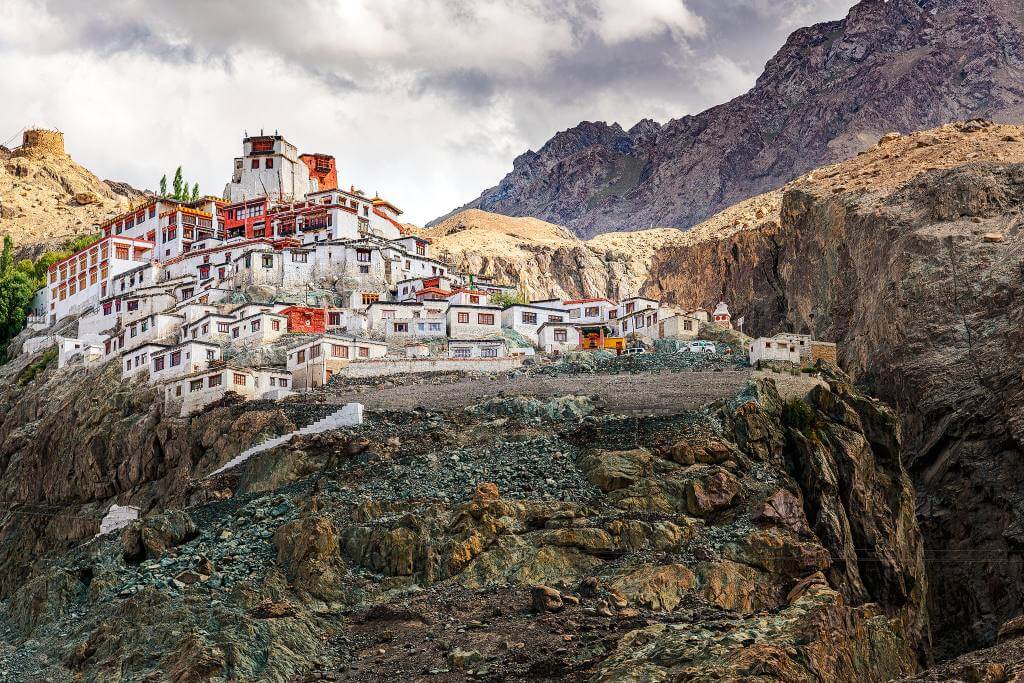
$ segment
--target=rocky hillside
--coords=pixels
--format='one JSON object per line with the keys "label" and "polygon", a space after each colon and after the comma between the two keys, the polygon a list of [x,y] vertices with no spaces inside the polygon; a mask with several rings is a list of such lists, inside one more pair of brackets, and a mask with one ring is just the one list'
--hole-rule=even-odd
{"label": "rocky hillside", "polygon": [[94,225],[127,208],[130,201],[141,197],[140,193],[123,183],[107,183],[76,163],[69,155],[56,149],[41,147],[24,146],[12,152],[0,147],[0,235],[11,235],[19,247],[56,244],[91,231]]}
{"label": "rocky hillside", "polygon": [[[695,411],[679,408],[659,417],[623,417],[582,396],[497,398],[468,408],[371,412],[361,427],[298,438],[222,476],[202,478],[259,433],[274,433],[322,408],[315,395],[286,403],[223,404],[192,418],[168,417],[148,396],[117,381],[114,364],[96,373],[55,374],[51,365],[35,373],[25,360],[1,372],[22,396],[2,416],[5,497],[0,548],[0,669],[13,680],[466,680],[695,680],[750,679],[860,681],[914,674],[929,654],[924,556],[895,415],[830,369],[804,399],[782,400],[772,380],[752,380],[739,393]],[[99,506],[111,500],[142,506],[145,519],[93,542]]]}
{"label": "rocky hillside", "polygon": [[[939,657],[993,644],[999,625],[1024,612],[1024,593],[1019,561],[1024,529],[1024,347],[1021,335],[1024,312],[1024,234],[1020,217],[1024,202],[1024,128],[972,121],[905,136],[891,135],[857,158],[807,174],[763,201],[778,201],[779,212],[726,238],[670,248],[656,254],[647,290],[684,306],[722,297],[747,321],[747,332],[766,335],[784,329],[810,332],[839,343],[840,362],[857,380],[897,407],[904,420],[905,457],[919,495],[918,516],[925,538],[936,649]],[[740,224],[733,211],[714,218],[718,226]]]}
{"label": "rocky hillside", "polygon": [[636,293],[646,281],[651,260],[658,249],[686,241],[685,233],[674,229],[657,229],[633,233],[626,237],[619,235],[604,235],[584,242],[565,228],[533,218],[514,218],[472,209],[452,216],[430,229],[417,231],[431,239],[433,253],[464,271],[493,276],[500,281],[518,283],[522,292],[530,299],[600,295],[616,298]]}
{"label": "rocky hillside", "polygon": [[798,30],[766,65],[754,88],[736,99],[696,115],[673,120],[662,126],[645,120],[627,131],[616,124],[586,122],[556,135],[539,150],[518,156],[509,175],[465,206],[515,216],[530,216],[566,226],[581,236],[659,226],[689,227],[732,204],[776,187],[813,168],[853,156],[889,131],[907,132],[978,116],[1005,122],[1024,121],[1024,38],[1019,4],[1010,0],[861,0],[844,19]]}

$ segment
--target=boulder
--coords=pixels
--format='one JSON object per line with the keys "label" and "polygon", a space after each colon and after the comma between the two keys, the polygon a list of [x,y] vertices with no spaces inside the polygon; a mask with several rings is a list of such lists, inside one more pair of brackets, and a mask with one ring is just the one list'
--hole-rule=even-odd
{"label": "boulder", "polygon": [[122,533],[122,545],[125,559],[129,561],[140,561],[146,558],[161,558],[171,549],[195,537],[197,532],[196,525],[190,516],[182,510],[173,510],[162,514],[129,524]]}
{"label": "boulder", "polygon": [[556,589],[543,585],[535,585],[531,591],[531,603],[532,609],[536,612],[552,612],[562,610],[564,603],[561,593]]}
{"label": "boulder", "polygon": [[789,529],[798,534],[808,534],[810,531],[801,502],[795,495],[784,489],[778,489],[761,504],[755,511],[753,517],[755,522],[778,525]]}
{"label": "boulder", "polygon": [[580,465],[590,481],[606,493],[628,487],[651,472],[653,459],[650,452],[645,447],[623,451],[592,451],[581,458]]}
{"label": "boulder", "polygon": [[701,480],[694,480],[687,483],[686,488],[687,509],[692,515],[703,516],[726,508],[731,505],[740,488],[738,481],[734,476],[723,470],[718,470],[713,474]]}

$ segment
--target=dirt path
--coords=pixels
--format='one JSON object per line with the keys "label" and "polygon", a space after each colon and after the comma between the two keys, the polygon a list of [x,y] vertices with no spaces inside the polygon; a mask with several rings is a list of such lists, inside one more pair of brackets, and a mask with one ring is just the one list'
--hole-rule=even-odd
{"label": "dirt path", "polygon": [[625,414],[670,414],[699,407],[713,401],[733,396],[754,376],[770,377],[775,380],[783,397],[803,395],[820,381],[803,375],[799,376],[744,370],[718,372],[669,372],[638,374],[597,374],[562,377],[537,376],[493,379],[486,377],[465,378],[441,383],[428,382],[378,388],[359,388],[327,395],[327,402],[341,404],[351,401],[361,402],[369,410],[410,410],[415,408],[446,409],[465,407],[501,394],[546,397],[576,394],[597,395],[599,405],[610,411]]}

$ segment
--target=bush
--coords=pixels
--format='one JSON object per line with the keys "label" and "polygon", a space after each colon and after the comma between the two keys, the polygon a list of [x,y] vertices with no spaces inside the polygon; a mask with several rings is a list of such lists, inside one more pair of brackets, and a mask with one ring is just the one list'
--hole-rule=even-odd
{"label": "bush", "polygon": [[57,358],[58,352],[57,345],[45,350],[39,360],[26,367],[19,375],[16,381],[19,386],[24,386],[34,380],[36,376],[42,372]]}
{"label": "bush", "polygon": [[809,439],[813,434],[818,422],[818,417],[816,412],[807,402],[800,398],[793,398],[785,402],[783,406],[782,416],[784,424],[798,431]]}

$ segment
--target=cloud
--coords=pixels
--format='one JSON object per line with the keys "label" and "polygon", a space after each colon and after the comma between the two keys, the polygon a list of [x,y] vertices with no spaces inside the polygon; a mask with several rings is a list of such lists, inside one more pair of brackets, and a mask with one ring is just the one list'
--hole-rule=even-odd
{"label": "cloud", "polygon": [[0,110],[0,137],[33,123],[61,127],[74,157],[103,176],[153,188],[160,175],[180,164],[206,191],[221,192],[244,130],[278,129],[304,150],[336,154],[343,183],[380,191],[408,210],[407,218],[421,223],[472,197],[506,173],[515,155],[540,146],[555,132],[585,120],[619,121],[626,128],[644,116],[663,120],[699,111],[749,89],[764,62],[800,22],[842,16],[850,0],[633,0],[571,0],[561,3],[526,0],[297,0],[282,3],[262,0],[207,2],[200,0],[0,0],[0,90],[6,102]]}

